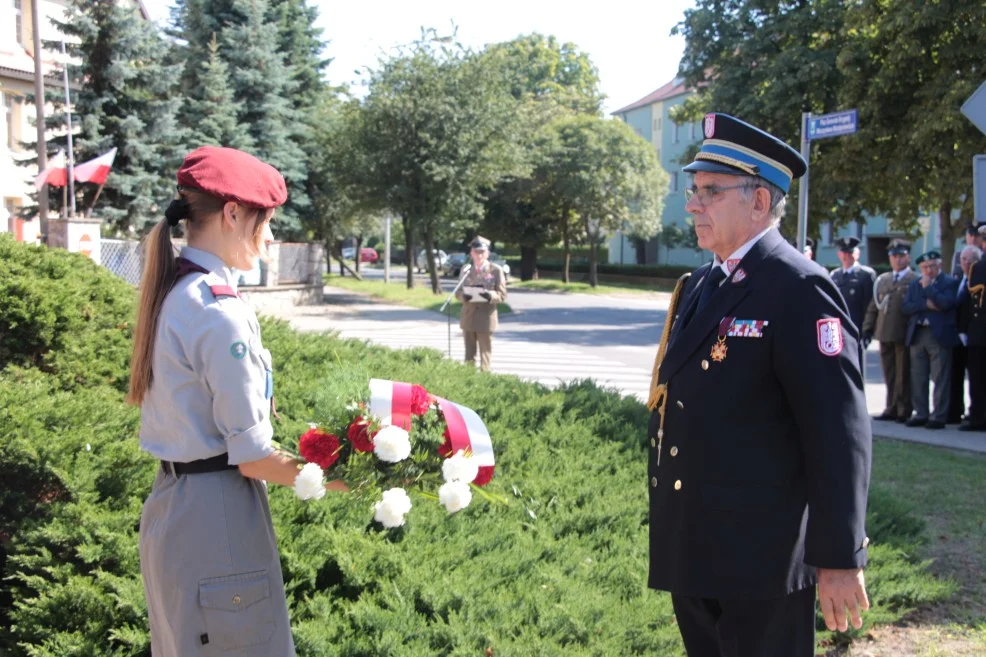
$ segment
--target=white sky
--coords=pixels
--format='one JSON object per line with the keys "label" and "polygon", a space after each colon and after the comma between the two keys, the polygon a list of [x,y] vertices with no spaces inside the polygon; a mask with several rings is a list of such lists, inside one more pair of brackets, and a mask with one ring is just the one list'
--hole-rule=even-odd
{"label": "white sky", "polygon": [[[684,44],[682,37],[670,37],[670,30],[683,16],[683,11],[693,5],[693,0],[628,1],[611,6],[587,3],[579,10],[577,2],[556,0],[502,0],[495,2],[468,0],[362,0],[309,0],[309,4],[319,7],[318,26],[324,28],[323,37],[328,43],[324,54],[334,59],[327,69],[327,76],[333,84],[358,83],[361,78],[354,69],[375,66],[380,57],[391,55],[395,46],[412,42],[419,37],[421,27],[435,27],[441,35],[450,33],[453,23],[458,26],[457,38],[464,45],[478,49],[488,43],[510,40],[519,35],[534,32],[555,36],[560,42],[572,42],[589,55],[599,72],[601,90],[607,97],[603,108],[607,114],[648,94],[675,77]],[[158,24],[168,20],[171,0],[144,0],[145,5]]]}

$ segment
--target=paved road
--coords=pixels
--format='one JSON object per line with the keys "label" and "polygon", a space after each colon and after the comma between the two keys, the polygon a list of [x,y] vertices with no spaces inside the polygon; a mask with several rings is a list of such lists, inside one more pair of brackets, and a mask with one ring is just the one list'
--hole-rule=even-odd
{"label": "paved road", "polygon": [[[501,328],[494,339],[493,370],[549,385],[568,380],[587,378],[645,400],[655,351],[664,325],[670,294],[664,293],[613,296],[551,293],[512,289],[508,300],[515,312],[501,318]],[[325,287],[325,305],[296,307],[275,312],[302,330],[318,331],[337,330],[341,336],[365,339],[390,347],[427,346],[447,354],[450,343],[445,318],[434,312],[371,302],[366,298],[342,289]],[[935,432],[920,428],[912,429],[894,423],[874,422],[875,435],[986,452],[986,434],[967,434],[951,428]],[[880,370],[878,348],[874,343],[866,354],[867,402],[871,414],[879,414],[884,408],[885,391]],[[464,351],[460,332],[453,319],[451,335],[451,358],[461,360]],[[382,278],[382,272],[366,271],[371,277]],[[446,281],[446,288],[455,283]]]}

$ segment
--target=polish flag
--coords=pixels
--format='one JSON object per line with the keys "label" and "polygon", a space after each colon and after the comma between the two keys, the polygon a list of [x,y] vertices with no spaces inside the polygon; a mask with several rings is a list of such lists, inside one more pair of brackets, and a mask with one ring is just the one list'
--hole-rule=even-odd
{"label": "polish flag", "polygon": [[105,183],[109,174],[117,152],[115,147],[108,152],[96,158],[78,165],[74,167],[74,174],[75,180],[81,183],[85,183],[89,182],[101,185]]}
{"label": "polish flag", "polygon": [[58,187],[64,187],[67,183],[67,172],[65,160],[65,153],[60,150],[54,157],[49,160],[46,169],[39,174],[35,180],[36,189],[41,190],[46,183],[51,186]]}

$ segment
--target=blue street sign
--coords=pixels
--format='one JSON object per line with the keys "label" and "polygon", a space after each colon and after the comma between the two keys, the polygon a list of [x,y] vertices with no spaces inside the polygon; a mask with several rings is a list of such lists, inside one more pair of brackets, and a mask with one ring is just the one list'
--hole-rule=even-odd
{"label": "blue street sign", "polygon": [[853,109],[839,112],[811,117],[808,124],[808,139],[812,140],[840,136],[855,133],[858,129],[858,110]]}

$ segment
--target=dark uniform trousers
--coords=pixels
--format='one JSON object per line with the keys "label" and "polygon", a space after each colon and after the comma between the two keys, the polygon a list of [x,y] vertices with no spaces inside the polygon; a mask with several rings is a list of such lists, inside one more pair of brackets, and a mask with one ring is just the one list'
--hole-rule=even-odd
{"label": "dark uniform trousers", "polygon": [[888,342],[880,342],[880,354],[881,364],[887,386],[886,409],[892,412],[899,418],[909,418],[912,413],[910,382],[910,355],[908,346],[904,343]]}
{"label": "dark uniform trousers", "polygon": [[815,629],[816,589],[812,586],[780,598],[761,600],[726,600],[691,597],[672,594],[672,601],[677,623],[689,657],[813,657],[815,653]]}
{"label": "dark uniform trousers", "polygon": [[967,347],[960,344],[954,347],[952,351],[952,361],[949,408],[947,420],[947,424],[956,424],[960,423],[965,412],[965,378],[968,366],[968,356]]}
{"label": "dark uniform trousers", "polygon": [[973,425],[986,425],[986,346],[980,346],[970,345],[967,350],[970,391],[969,423]]}

